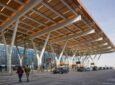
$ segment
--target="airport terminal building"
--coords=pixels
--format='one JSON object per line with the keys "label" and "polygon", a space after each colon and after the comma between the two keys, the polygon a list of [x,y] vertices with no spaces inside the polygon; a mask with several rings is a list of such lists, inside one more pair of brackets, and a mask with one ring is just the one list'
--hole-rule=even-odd
{"label": "airport terminal building", "polygon": [[66,65],[70,67],[77,66],[80,64],[80,66],[91,65],[89,64],[95,65],[93,61],[93,59],[98,59],[102,56],[100,55],[107,53],[111,53],[115,51],[115,47],[114,46],[106,35],[101,29],[97,23],[87,11],[80,1],[81,0],[0,0],[0,44],[1,42],[0,49],[0,65],[4,65],[7,67],[7,71],[10,73],[13,65],[18,65],[22,66],[27,65],[33,65],[37,68],[42,67],[40,66],[45,66],[50,68],[51,65],[58,67],[61,65]]}

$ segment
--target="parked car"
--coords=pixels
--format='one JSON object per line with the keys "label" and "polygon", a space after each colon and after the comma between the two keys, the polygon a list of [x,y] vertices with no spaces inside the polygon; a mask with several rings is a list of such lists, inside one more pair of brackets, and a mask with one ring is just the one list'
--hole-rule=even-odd
{"label": "parked car", "polygon": [[97,71],[98,70],[97,66],[96,66],[92,67],[93,72],[94,71]]}
{"label": "parked car", "polygon": [[85,69],[84,67],[78,67],[77,70],[78,72],[82,72],[86,70]]}
{"label": "parked car", "polygon": [[85,71],[89,72],[87,71],[92,71],[92,68],[91,67],[87,67],[86,66]]}
{"label": "parked car", "polygon": [[69,72],[69,68],[67,67],[57,67],[59,68],[55,68],[53,71],[53,75],[54,74],[60,73],[58,74],[68,73]]}

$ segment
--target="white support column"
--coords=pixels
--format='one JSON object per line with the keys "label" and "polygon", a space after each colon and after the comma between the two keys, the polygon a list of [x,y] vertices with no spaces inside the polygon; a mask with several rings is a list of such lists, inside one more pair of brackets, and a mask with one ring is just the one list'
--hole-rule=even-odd
{"label": "white support column", "polygon": [[55,52],[53,47],[52,44],[49,44],[52,51],[55,55],[54,54],[55,60],[56,62],[58,59]]}
{"label": "white support column", "polygon": [[12,66],[11,61],[11,59],[13,48],[16,36],[16,34],[18,26],[19,20],[17,20],[16,23],[13,34],[11,44],[9,52],[8,61],[8,66],[7,64],[8,70],[8,72],[11,73],[12,68],[11,64]]}
{"label": "white support column", "polygon": [[90,54],[89,57],[92,61],[93,63],[94,61],[93,59]]}
{"label": "white support column", "polygon": [[94,59],[98,56],[97,55],[96,53],[93,59]]}
{"label": "white support column", "polygon": [[90,67],[89,61],[90,62],[88,57],[86,62],[87,63],[85,63],[87,67]]}
{"label": "white support column", "polygon": [[64,47],[63,47],[59,57],[59,60],[61,60],[61,58],[65,49],[67,45],[68,40],[67,40],[64,45]]}
{"label": "white support column", "polygon": [[96,63],[97,63],[102,55],[103,54],[99,54],[99,56]]}
{"label": "white support column", "polygon": [[20,66],[23,66],[23,58],[21,57],[19,58]]}
{"label": "white support column", "polygon": [[57,68],[60,64],[60,61],[63,55],[63,53],[67,45],[68,40],[67,40],[64,45],[64,47],[63,47],[58,59],[57,58],[57,62],[56,60]]}
{"label": "white support column", "polygon": [[73,62],[73,61],[77,52],[77,51],[76,49],[74,53],[73,51],[73,55],[71,60],[69,60],[69,66],[71,69]]}
{"label": "white support column", "polygon": [[[60,64],[60,61],[63,55],[63,53],[66,47],[68,40],[67,40],[64,45],[64,47],[63,47],[61,52],[59,56],[59,58],[57,58],[56,54],[55,56],[56,64],[57,68]],[[55,53],[54,50],[53,46],[52,45],[51,43],[50,45],[51,49],[53,53]]]}
{"label": "white support column", "polygon": [[16,48],[18,52],[17,53],[19,61],[19,65],[22,66],[23,66],[23,56],[21,55],[19,51],[18,46],[16,46]]}
{"label": "white support column", "polygon": [[[3,31],[2,30],[2,34],[3,44],[4,42],[6,53],[7,59],[6,63],[7,61],[7,65],[8,65],[8,61],[9,59],[8,54],[9,56],[8,47],[8,46],[6,42],[5,36]],[[7,69],[8,71],[8,66]]]}
{"label": "white support column", "polygon": [[21,56],[18,52],[19,64],[21,66],[23,66],[23,56]]}
{"label": "white support column", "polygon": [[39,66],[43,65],[42,64],[42,58],[46,48],[50,35],[50,33],[48,33],[48,35],[45,41],[44,45],[40,54],[40,55],[39,59],[40,57],[39,62]]}
{"label": "white support column", "polygon": [[39,59],[40,57],[36,48],[36,46],[33,40],[32,41],[31,39],[32,43],[35,53],[37,60],[37,64],[39,67]]}
{"label": "white support column", "polygon": [[81,61],[82,56],[79,52],[79,61]]}
{"label": "white support column", "polygon": [[[66,64],[70,65],[68,64],[71,63],[70,57],[66,52],[65,56],[66,54],[65,58],[66,62]],[[66,59],[67,59],[67,60],[66,61]]]}
{"label": "white support column", "polygon": [[86,55],[82,61],[82,63],[83,65],[88,56]]}
{"label": "white support column", "polygon": [[97,56],[97,54],[95,54],[93,59],[91,56],[89,56],[91,61],[93,61],[94,65],[96,63],[95,60],[95,59]]}
{"label": "white support column", "polygon": [[18,53],[19,62],[20,66],[23,66],[23,63],[22,65],[23,61],[23,57],[21,57]]}
{"label": "white support column", "polygon": [[86,66],[90,66],[88,65],[89,63],[89,58],[88,55],[84,62],[85,67]]}

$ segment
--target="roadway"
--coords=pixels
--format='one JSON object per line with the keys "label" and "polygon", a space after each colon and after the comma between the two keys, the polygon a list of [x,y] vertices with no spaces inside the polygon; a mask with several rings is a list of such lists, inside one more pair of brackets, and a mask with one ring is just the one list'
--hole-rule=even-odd
{"label": "roadway", "polygon": [[98,71],[84,72],[70,72],[67,74],[53,74],[49,72],[39,73],[31,73],[30,78],[30,82],[26,82],[25,74],[23,77],[23,82],[21,83],[18,82],[17,74],[16,76],[15,73],[11,75],[0,75],[0,85],[115,85],[115,70],[100,70],[102,71]]}

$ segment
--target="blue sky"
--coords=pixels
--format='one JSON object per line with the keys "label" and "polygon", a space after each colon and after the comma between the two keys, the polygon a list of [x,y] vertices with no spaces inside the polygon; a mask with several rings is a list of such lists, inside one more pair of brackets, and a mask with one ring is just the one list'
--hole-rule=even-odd
{"label": "blue sky", "polygon": [[[86,8],[96,21],[96,23],[97,21],[99,25],[106,35],[107,35],[114,45],[115,45],[115,0],[81,0],[81,1]],[[115,67],[115,52],[113,53],[107,54],[103,54],[98,63],[97,64],[102,66],[106,65],[113,66]]]}

